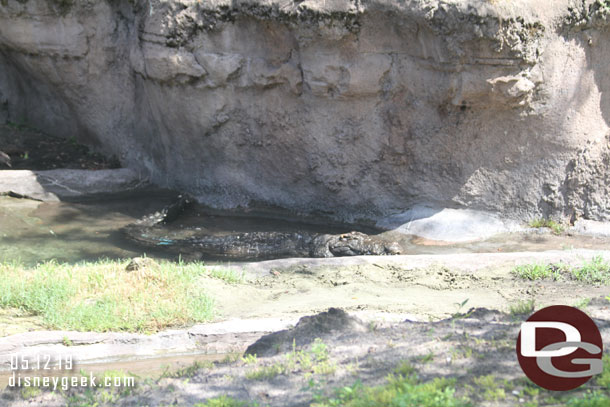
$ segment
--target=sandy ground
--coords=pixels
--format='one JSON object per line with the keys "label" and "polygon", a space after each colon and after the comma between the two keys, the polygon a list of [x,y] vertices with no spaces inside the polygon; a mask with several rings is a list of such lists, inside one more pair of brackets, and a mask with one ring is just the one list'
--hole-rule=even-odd
{"label": "sandy ground", "polygon": [[519,301],[532,299],[540,306],[559,304],[572,305],[589,298],[608,294],[610,290],[607,286],[589,287],[572,281],[525,281],[515,276],[512,271],[516,264],[563,262],[567,264],[579,264],[601,254],[610,260],[610,252],[598,250],[567,250],[555,252],[403,256],[338,259],[279,260],[234,267],[246,271],[246,283],[231,285],[215,280],[206,281],[206,289],[214,293],[221,318],[253,318],[307,315],[323,311],[331,307],[338,307],[350,311],[358,311],[361,317],[368,314],[369,319],[395,320],[402,318],[421,321],[437,320],[448,317],[459,310],[461,304],[466,301],[462,307],[483,307],[506,312]]}

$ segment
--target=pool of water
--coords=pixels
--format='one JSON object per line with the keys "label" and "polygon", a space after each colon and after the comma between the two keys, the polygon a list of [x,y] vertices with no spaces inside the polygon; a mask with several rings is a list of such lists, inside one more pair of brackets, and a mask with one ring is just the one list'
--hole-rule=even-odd
{"label": "pool of water", "polygon": [[[20,261],[26,264],[31,264],[54,259],[61,262],[72,262],[97,259],[106,257],[113,259],[126,258],[142,255],[142,250],[124,239],[119,230],[123,226],[134,221],[147,213],[157,210],[168,204],[175,196],[173,192],[161,190],[152,190],[137,194],[121,194],[96,198],[78,202],[44,202],[0,196],[0,260],[9,261]],[[164,255],[160,253],[150,253],[156,257]]]}
{"label": "pool of water", "polygon": [[124,360],[102,363],[97,362],[85,364],[75,364],[72,370],[40,370],[18,371],[13,372],[9,370],[0,371],[0,390],[4,389],[10,384],[12,387],[11,376],[15,376],[14,382],[19,377],[31,377],[38,376],[42,377],[46,376],[51,378],[56,377],[60,378],[93,374],[98,377],[110,372],[121,375],[136,376],[136,384],[145,378],[156,379],[168,374],[173,374],[183,369],[187,369],[197,363],[204,364],[221,361],[227,357],[227,354],[218,354],[190,353],[192,354],[175,355],[159,357],[139,359],[127,358]]}
{"label": "pool of water", "polygon": [[[120,229],[145,215],[160,210],[175,199],[177,193],[166,190],[152,189],[138,192],[102,196],[74,202],[44,202],[0,196],[0,261],[19,261],[28,265],[44,261],[75,262],[103,258],[122,259],[145,255],[160,258],[177,258],[176,254],[170,254],[162,250],[144,249],[129,241],[121,234]],[[378,234],[385,239],[398,242],[403,249],[403,254],[433,254],[510,251],[534,251],[577,248],[602,249],[609,247],[610,240],[592,237],[544,234],[505,234],[481,241],[452,244],[427,240],[394,232],[382,232],[369,227],[357,227],[333,223],[325,219],[292,216],[286,212],[269,208],[244,211],[215,211],[199,206],[190,207],[178,220],[168,226],[168,233],[179,238],[182,231],[221,235],[238,232],[257,231],[306,231],[322,233],[344,233],[356,229],[363,232]],[[215,258],[204,258],[205,261],[214,262]]]}

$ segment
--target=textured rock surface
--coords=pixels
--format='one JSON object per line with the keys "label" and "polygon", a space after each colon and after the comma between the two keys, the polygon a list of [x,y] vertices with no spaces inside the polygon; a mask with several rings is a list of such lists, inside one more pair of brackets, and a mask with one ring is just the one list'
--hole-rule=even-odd
{"label": "textured rock surface", "polygon": [[487,210],[521,219],[540,216],[610,220],[609,144],[610,36],[607,22],[609,6],[606,2],[538,1],[354,1],[342,0],[283,2],[272,0],[243,1],[1,0],[0,5],[0,119],[29,123],[54,134],[73,135],[120,156],[124,165],[147,171],[155,182],[189,192],[203,202],[220,207],[247,205],[254,201],[307,211],[330,211],[345,219],[372,218],[406,210],[417,204]]}

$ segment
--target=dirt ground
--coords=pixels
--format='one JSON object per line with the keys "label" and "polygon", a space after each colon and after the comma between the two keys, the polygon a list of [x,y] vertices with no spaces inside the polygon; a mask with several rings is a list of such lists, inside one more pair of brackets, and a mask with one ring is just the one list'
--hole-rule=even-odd
{"label": "dirt ground", "polygon": [[[583,284],[569,279],[529,281],[517,277],[512,271],[515,264],[546,262],[551,259],[577,265],[602,252],[576,250],[537,253],[429,256],[357,260],[337,266],[338,260],[280,261],[238,266],[246,272],[244,282],[231,284],[210,278],[201,281],[201,287],[215,295],[221,319],[313,315],[317,317],[302,319],[294,328],[258,342],[254,348],[259,357],[242,359],[240,355],[227,355],[223,362],[194,365],[184,364],[183,370],[151,378],[138,377],[137,388],[111,397],[74,388],[64,393],[39,392],[25,397],[19,389],[4,390],[2,397],[7,406],[115,405],[120,406],[195,406],[210,398],[227,396],[260,406],[307,406],[333,396],[335,389],[361,382],[367,386],[383,385],[389,373],[407,366],[414,369],[423,383],[438,377],[455,378],[456,396],[466,398],[475,406],[565,405],[567,399],[593,390],[610,393],[594,379],[578,390],[559,394],[540,389],[525,378],[516,360],[515,347],[518,328],[532,310],[520,314],[516,306],[533,299],[536,309],[557,304],[578,306],[595,319],[605,342],[610,339],[610,286]],[[323,363],[305,366],[302,362],[293,363],[296,355],[312,352],[317,339],[329,352]],[[327,320],[330,306],[345,310],[349,316]]]}
{"label": "dirt ground", "polygon": [[[555,304],[574,305],[591,298],[610,294],[610,286],[586,286],[574,281],[529,281],[518,278],[511,272],[516,264],[544,262],[543,258],[537,259],[536,255],[501,254],[493,255],[471,254],[466,255],[424,256],[403,256],[399,258],[378,258],[367,263],[337,266],[340,262],[315,261],[282,267],[283,261],[268,262],[268,275],[247,278],[243,284],[230,285],[217,280],[208,281],[205,288],[215,294],[219,314],[225,318],[254,318],[302,315],[308,315],[323,311],[331,307],[338,307],[348,311],[355,311],[383,320],[409,319],[420,321],[437,320],[448,317],[464,308],[481,307],[506,312],[521,300],[534,300],[538,307]],[[567,251],[547,256],[551,263],[561,260],[568,263],[577,263],[590,260],[598,251]],[[469,259],[458,262],[459,257]]]}
{"label": "dirt ground", "polygon": [[[10,156],[12,169],[46,170],[59,168],[82,169],[102,169],[119,168],[120,164],[116,158],[107,158],[100,154],[93,152],[87,147],[79,143],[74,139],[66,139],[50,136],[40,131],[22,126],[10,124],[6,125],[0,124],[0,151],[4,152]],[[0,170],[9,168],[5,166],[0,166]]]}

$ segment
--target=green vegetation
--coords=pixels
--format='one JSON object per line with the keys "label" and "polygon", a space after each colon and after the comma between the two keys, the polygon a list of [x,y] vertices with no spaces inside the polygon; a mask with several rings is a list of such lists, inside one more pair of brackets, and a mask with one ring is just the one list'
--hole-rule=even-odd
{"label": "green vegetation", "polygon": [[567,401],[566,406],[571,407],[610,407],[610,398],[606,395],[596,391],[591,393],[586,394],[581,398],[571,398]]}
{"label": "green vegetation", "polygon": [[585,263],[579,268],[569,270],[573,278],[579,281],[596,284],[606,284],[610,283],[610,265],[600,256],[596,256],[590,261]]}
{"label": "green vegetation", "polygon": [[[293,350],[280,361],[268,366],[262,366],[246,373],[246,378],[250,380],[267,380],[282,374],[287,374],[300,371],[305,372],[308,377],[312,374],[323,375],[329,375],[334,373],[336,369],[336,365],[329,357],[328,347],[318,337],[308,350],[303,350],[297,351],[293,340]],[[257,359],[246,358],[247,363],[256,363]]]}
{"label": "green vegetation", "polygon": [[584,298],[580,300],[579,300],[572,305],[575,307],[581,309],[585,309],[590,304],[591,300],[591,298]]}
{"label": "green vegetation", "polygon": [[204,403],[198,403],[193,406],[195,407],[239,407],[246,406],[246,403],[224,395],[216,398],[209,399]]}
{"label": "green vegetation", "polygon": [[474,384],[478,387],[478,391],[481,393],[483,398],[488,401],[493,401],[504,400],[506,396],[504,388],[500,388],[496,382],[496,378],[490,374],[491,375],[480,376],[474,379]]}
{"label": "green vegetation", "polygon": [[172,326],[179,326],[210,320],[213,314],[213,300],[205,293],[203,277],[220,278],[228,282],[238,282],[244,277],[227,270],[209,269],[201,263],[190,263],[162,261],[130,272],[125,270],[127,261],[102,260],[95,262],[87,262],[75,264],[61,264],[53,261],[40,264],[34,267],[26,267],[17,263],[0,263],[0,308],[18,309],[41,317],[47,328],[86,331],[110,331],[153,332]]}
{"label": "green vegetation", "polygon": [[528,225],[533,228],[550,228],[553,233],[558,235],[562,233],[565,229],[563,225],[559,223],[549,219],[538,218],[533,220]]}
{"label": "green vegetation", "polygon": [[529,300],[525,300],[519,301],[515,304],[511,304],[509,310],[511,316],[517,317],[521,317],[525,315],[529,315],[533,313],[535,309],[535,302],[534,298]]}
{"label": "green vegetation", "polygon": [[168,365],[163,373],[159,378],[189,378],[194,376],[199,370],[204,369],[211,369],[215,367],[215,363],[211,361],[195,361],[195,362],[187,366],[174,371],[170,371]]}
{"label": "green vegetation", "polygon": [[594,256],[591,260],[584,263],[579,267],[573,267],[563,264],[532,264],[516,266],[512,272],[517,276],[523,279],[532,280],[538,280],[550,278],[554,280],[560,280],[565,278],[589,284],[610,284],[610,264],[604,260],[603,256]]}
{"label": "green vegetation", "polygon": [[413,369],[406,369],[404,363],[399,370],[406,372],[406,374],[393,373],[387,377],[387,384],[375,387],[367,387],[358,382],[351,386],[346,386],[335,391],[334,397],[316,401],[311,407],[435,407],[457,407],[471,405],[464,399],[455,397],[455,379],[436,378],[430,382],[421,383]]}
{"label": "green vegetation", "polygon": [[530,280],[538,280],[543,279],[550,278],[556,281],[557,280],[561,279],[561,267],[556,265],[544,264],[529,264],[517,266],[513,269],[513,273],[519,277],[523,279]]}
{"label": "green vegetation", "polygon": [[603,364],[603,369],[602,374],[596,377],[596,384],[601,387],[610,392],[610,355],[604,354],[602,358]]}
{"label": "green vegetation", "polygon": [[[105,386],[80,388],[80,393],[71,392],[68,394],[64,393],[66,400],[66,407],[94,407],[106,405],[115,405],[119,400],[132,394],[136,386],[136,376],[120,370],[109,370],[97,375],[97,383],[105,383],[106,377],[113,383],[121,383],[123,385],[107,387]],[[90,375],[81,370],[80,374],[84,377],[88,377]]]}

